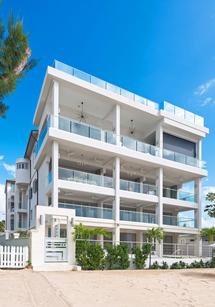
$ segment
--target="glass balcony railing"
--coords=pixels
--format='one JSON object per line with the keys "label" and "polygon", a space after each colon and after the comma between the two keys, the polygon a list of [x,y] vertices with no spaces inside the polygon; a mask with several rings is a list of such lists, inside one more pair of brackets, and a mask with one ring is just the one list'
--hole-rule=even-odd
{"label": "glass balcony railing", "polygon": [[62,71],[74,76],[75,77],[82,80],[97,86],[106,90],[124,97],[132,101],[137,102],[138,102],[155,110],[159,110],[159,105],[156,103],[152,101],[130,92],[110,83],[79,70],[56,60],[54,62],[54,68],[55,68]]}
{"label": "glass balcony railing", "polygon": [[194,228],[195,226],[195,220],[192,218],[181,217],[165,215],[163,217],[163,223],[164,225],[168,225],[182,227]]}
{"label": "glass balcony railing", "polygon": [[179,153],[165,149],[163,149],[163,158],[180,163],[195,167],[202,168],[206,168],[206,163],[195,158]]}
{"label": "glass balcony railing", "polygon": [[78,204],[59,203],[59,207],[62,208],[66,208],[75,209],[76,211],[76,216],[83,217],[96,218],[109,219],[113,219],[113,210],[110,208],[103,208],[91,206],[89,206]]}
{"label": "glass balcony railing", "polygon": [[139,212],[134,211],[120,210],[120,220],[134,222],[151,223],[156,223],[156,218],[155,214],[151,213],[147,213]]}
{"label": "glass balcony railing", "polygon": [[186,121],[192,124],[199,126],[204,127],[204,118],[193,113],[185,110],[179,107],[173,105],[167,102],[164,102],[164,111],[165,111],[171,114],[179,119],[183,121]]}
{"label": "glass balcony railing", "polygon": [[122,146],[123,146],[130,149],[140,152],[150,154],[154,156],[159,156],[160,150],[158,147],[145,143],[142,142],[126,136],[122,136],[121,138],[121,142]]}
{"label": "glass balcony railing", "polygon": [[181,200],[192,202],[195,202],[196,200],[195,194],[185,191],[179,189],[179,190],[168,188],[163,188],[163,197],[171,198]]}
{"label": "glass balcony railing", "polygon": [[59,129],[62,130],[73,133],[90,138],[101,141],[111,144],[116,144],[116,138],[115,134],[111,131],[105,131],[99,128],[83,123],[78,122],[74,120],[71,120],[67,118],[60,116],[59,117]]}
{"label": "glass balcony railing", "polygon": [[120,189],[125,191],[129,191],[133,192],[146,194],[155,195],[157,194],[157,189],[155,185],[146,184],[132,181],[124,180],[125,179],[120,179]]}
{"label": "glass balcony railing", "polygon": [[[76,211],[76,216],[83,217],[95,218],[108,219],[114,219],[114,215],[113,210],[112,208],[103,208],[78,204],[63,203],[59,203],[59,207],[62,208],[66,208],[75,209]],[[155,214],[149,213],[138,212],[134,211],[120,210],[120,220],[133,222],[150,223],[156,223],[156,219]]]}
{"label": "glass balcony railing", "polygon": [[46,135],[48,131],[48,127],[49,128],[51,123],[50,120],[50,116],[48,115],[45,123],[43,128],[38,137],[38,139],[35,149],[36,156],[37,155],[43,142]]}
{"label": "glass balcony railing", "polygon": [[103,176],[91,173],[64,168],[60,167],[59,170],[59,179],[70,181],[78,182],[83,183],[99,186],[101,186],[109,188],[113,188],[113,180],[111,177]]}

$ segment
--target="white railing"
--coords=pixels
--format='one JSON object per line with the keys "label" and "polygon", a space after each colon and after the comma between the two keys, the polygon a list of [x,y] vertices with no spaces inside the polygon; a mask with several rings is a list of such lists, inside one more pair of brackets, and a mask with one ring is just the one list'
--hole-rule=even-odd
{"label": "white railing", "polygon": [[28,247],[26,246],[0,246],[0,268],[23,268],[26,266],[29,259],[28,256]]}
{"label": "white railing", "polygon": [[164,111],[171,114],[177,118],[183,121],[185,120],[186,121],[195,125],[199,126],[204,127],[204,118],[193,113],[185,110],[170,103],[166,102],[164,102]]}
{"label": "white railing", "polygon": [[67,239],[65,238],[57,238],[54,237],[50,238],[45,238],[45,261],[48,262],[66,262],[68,259],[68,251],[67,253],[68,246]]}
{"label": "white railing", "polygon": [[131,92],[121,88],[117,86],[107,82],[99,78],[93,76],[89,74],[65,64],[59,61],[55,60],[54,62],[54,66],[55,68],[74,76],[75,77],[82,80],[97,86],[106,90],[124,97],[132,101],[137,102],[138,102],[155,110],[159,110],[159,105],[156,103],[150,100],[135,94]]}

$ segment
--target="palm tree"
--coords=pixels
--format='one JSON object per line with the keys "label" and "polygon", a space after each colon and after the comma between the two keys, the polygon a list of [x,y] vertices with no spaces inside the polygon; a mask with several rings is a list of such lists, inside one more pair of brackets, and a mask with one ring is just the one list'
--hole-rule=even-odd
{"label": "palm tree", "polygon": [[159,228],[152,227],[154,228],[150,229],[146,232],[146,236],[147,240],[150,245],[149,262],[149,269],[151,266],[151,258],[152,248],[153,244],[157,241],[159,243],[160,243],[162,239],[163,241],[164,235],[163,229],[158,227]]}
{"label": "palm tree", "polygon": [[36,60],[30,59],[31,55],[31,49],[29,48],[28,37],[26,33],[24,32],[22,20],[19,19],[15,20],[11,14],[8,19],[7,31],[5,31],[5,27],[2,20],[0,20],[0,117],[4,117],[9,107],[4,103],[4,98],[15,90],[16,88],[17,81],[23,78],[28,71],[33,68],[36,64]]}
{"label": "palm tree", "polygon": [[201,231],[201,237],[207,238],[209,243],[212,243],[214,241],[215,231],[215,227],[210,227],[212,228],[203,228]]}

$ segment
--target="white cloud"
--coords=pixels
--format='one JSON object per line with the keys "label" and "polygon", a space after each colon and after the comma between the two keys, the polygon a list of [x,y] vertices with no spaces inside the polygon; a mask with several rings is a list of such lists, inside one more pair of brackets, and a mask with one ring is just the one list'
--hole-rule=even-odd
{"label": "white cloud", "polygon": [[213,79],[212,79],[199,86],[198,87],[195,92],[194,94],[198,96],[201,96],[207,93],[209,90],[210,89],[215,86],[215,78]]}
{"label": "white cloud", "polygon": [[0,184],[0,220],[5,218],[4,214],[5,212],[5,195],[4,190],[5,186],[2,184]]}
{"label": "white cloud", "polygon": [[206,106],[210,104],[215,104],[215,99],[214,99],[211,97],[207,97],[205,98],[201,101],[201,105],[202,107]]}
{"label": "white cloud", "polygon": [[4,159],[4,156],[2,155],[0,155],[0,161]]}
{"label": "white cloud", "polygon": [[7,172],[8,171],[14,178],[15,176],[15,165],[11,164],[3,163],[3,166]]}

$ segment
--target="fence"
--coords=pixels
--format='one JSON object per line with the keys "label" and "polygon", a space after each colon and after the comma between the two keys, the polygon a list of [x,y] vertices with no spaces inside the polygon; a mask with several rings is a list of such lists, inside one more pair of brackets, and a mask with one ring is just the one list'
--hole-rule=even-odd
{"label": "fence", "polygon": [[45,261],[48,262],[66,262],[68,259],[67,253],[68,255],[67,248],[68,246],[67,239],[61,238],[45,238]]}
{"label": "fence", "polygon": [[28,247],[26,246],[0,246],[0,268],[23,268],[26,266],[29,259],[28,256]]}

